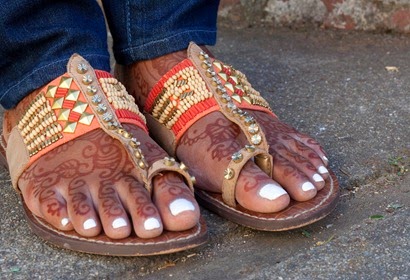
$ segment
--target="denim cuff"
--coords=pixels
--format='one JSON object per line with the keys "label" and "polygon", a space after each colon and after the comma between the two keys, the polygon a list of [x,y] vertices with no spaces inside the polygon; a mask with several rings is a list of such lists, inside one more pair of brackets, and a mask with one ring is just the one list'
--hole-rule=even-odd
{"label": "denim cuff", "polygon": [[181,32],[177,32],[164,38],[157,40],[138,46],[129,47],[125,49],[114,49],[115,58],[117,62],[124,65],[128,65],[139,61],[151,59],[162,56],[167,54],[186,49],[191,41],[199,45],[215,45],[217,34],[216,30],[186,30]]}

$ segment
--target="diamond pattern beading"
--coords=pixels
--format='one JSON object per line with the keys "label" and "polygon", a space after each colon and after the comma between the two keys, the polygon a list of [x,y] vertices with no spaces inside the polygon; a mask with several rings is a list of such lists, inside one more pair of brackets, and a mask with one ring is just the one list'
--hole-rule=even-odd
{"label": "diamond pattern beading", "polygon": [[80,99],[80,90],[72,88],[73,78],[62,76],[59,82],[59,86],[50,86],[47,88],[46,97],[50,99],[51,103],[51,107],[54,111],[59,121],[63,121],[62,128],[63,126],[63,132],[68,133],[75,133],[76,128],[78,123],[86,125],[91,125],[94,115],[86,112],[88,104]]}

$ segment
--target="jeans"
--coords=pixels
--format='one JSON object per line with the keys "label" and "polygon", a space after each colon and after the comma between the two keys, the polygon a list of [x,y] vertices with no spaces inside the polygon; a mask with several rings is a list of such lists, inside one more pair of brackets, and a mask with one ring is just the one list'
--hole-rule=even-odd
{"label": "jeans", "polygon": [[[15,1],[0,1],[0,104],[7,109],[13,108],[19,101],[31,92],[66,72],[66,65],[72,53],[78,53],[88,60],[95,69],[110,71],[110,62],[107,44],[107,32],[102,11],[96,0],[13,0]],[[216,40],[216,18],[219,0],[140,0],[103,0],[105,15],[114,40],[113,51],[116,61],[121,64],[128,65],[141,60],[150,59],[187,48],[190,41],[205,45],[214,45]]]}

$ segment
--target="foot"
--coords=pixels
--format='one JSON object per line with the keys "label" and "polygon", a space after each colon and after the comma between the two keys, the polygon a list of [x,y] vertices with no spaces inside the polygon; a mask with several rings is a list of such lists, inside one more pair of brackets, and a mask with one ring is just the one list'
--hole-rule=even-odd
{"label": "foot", "polygon": [[[134,229],[137,236],[143,238],[153,238],[161,235],[164,229],[172,231],[182,231],[193,227],[199,222],[199,208],[192,193],[184,182],[181,176],[173,172],[166,172],[154,178],[152,196],[148,193],[140,179],[138,171],[131,162],[123,146],[117,141],[100,129],[96,129],[60,146],[41,157],[30,166],[22,175],[18,181],[18,185],[26,204],[33,214],[43,219],[56,228],[63,231],[75,230],[79,234],[85,237],[96,236],[103,231],[109,238],[118,239],[128,237]],[[167,154],[139,127],[129,124],[123,126],[129,131],[141,142],[141,149],[149,165],[159,159],[163,159]],[[38,93],[38,90],[28,96],[13,110],[6,112],[7,127],[14,127],[20,119],[28,105]]]}
{"label": "foot", "polygon": [[[250,210],[263,213],[270,213],[279,211],[287,207],[291,199],[298,201],[306,201],[312,199],[324,186],[329,174],[326,167],[328,162],[325,153],[318,143],[308,136],[298,132],[268,113],[248,110],[248,113],[256,119],[265,133],[269,147],[269,152],[273,157],[273,174],[271,178],[259,168],[253,161],[249,161],[242,170],[238,179],[235,194],[237,202],[244,207]],[[200,119],[189,128],[182,137],[176,151],[177,158],[189,166],[191,174],[195,175],[199,186],[205,190],[216,192],[221,192],[221,183],[225,169],[231,159],[231,155],[247,144],[246,138],[236,124],[232,123],[221,112],[213,112]],[[125,83],[131,94],[135,96],[139,105],[143,106],[151,89],[166,72],[187,57],[186,51],[181,51],[152,60],[140,62],[127,67],[123,74]]]}

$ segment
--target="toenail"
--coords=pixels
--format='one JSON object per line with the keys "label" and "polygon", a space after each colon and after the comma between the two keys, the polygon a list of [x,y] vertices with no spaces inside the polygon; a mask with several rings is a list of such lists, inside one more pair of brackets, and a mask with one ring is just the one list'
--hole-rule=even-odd
{"label": "toenail", "polygon": [[314,186],[311,182],[305,182],[302,186],[302,190],[306,192],[307,191],[309,191],[316,188]]}
{"label": "toenail", "polygon": [[62,226],[64,227],[69,223],[69,219],[67,218],[63,218],[61,221]]}
{"label": "toenail", "polygon": [[175,199],[170,205],[170,210],[172,214],[173,215],[175,216],[185,211],[193,211],[195,210],[195,206],[189,201],[185,199]]}
{"label": "toenail", "polygon": [[112,224],[112,227],[115,229],[122,227],[127,226],[127,223],[125,219],[120,217],[120,218],[115,219]]}
{"label": "toenail", "polygon": [[328,162],[329,161],[327,157],[325,156],[323,156],[322,159],[326,162]]}
{"label": "toenail", "polygon": [[145,230],[151,230],[155,229],[160,228],[160,224],[158,220],[159,219],[153,218],[149,218],[144,222],[144,226]]}
{"label": "toenail", "polygon": [[260,196],[269,200],[273,200],[287,193],[283,188],[277,185],[273,184],[268,184],[264,186],[259,190],[259,194]]}
{"label": "toenail", "polygon": [[96,227],[97,225],[95,221],[96,220],[89,218],[91,219],[86,220],[83,224],[84,229],[86,230]]}
{"label": "toenail", "polygon": [[316,173],[316,174],[313,175],[313,180],[316,182],[323,182],[324,181],[323,177]]}
{"label": "toenail", "polygon": [[321,175],[322,174],[328,173],[328,169],[326,167],[322,166],[321,165],[318,169],[318,171]]}

